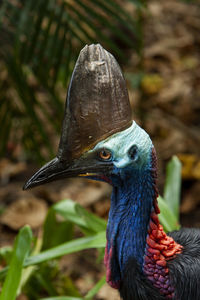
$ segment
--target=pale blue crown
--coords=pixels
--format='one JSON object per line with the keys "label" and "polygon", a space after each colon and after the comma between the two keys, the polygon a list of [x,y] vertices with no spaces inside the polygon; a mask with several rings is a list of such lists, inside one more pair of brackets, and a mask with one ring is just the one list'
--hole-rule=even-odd
{"label": "pale blue crown", "polygon": [[[139,168],[143,168],[149,165],[148,163],[150,158],[152,146],[153,146],[152,142],[149,136],[141,127],[137,125],[135,121],[133,121],[132,125],[127,129],[123,131],[117,133],[100,142],[91,150],[88,152],[92,152],[104,148],[108,149],[112,154],[112,160],[114,165],[118,168],[124,168],[130,166]],[[137,146],[138,152],[136,159],[134,160],[130,159],[129,150],[133,145]]]}

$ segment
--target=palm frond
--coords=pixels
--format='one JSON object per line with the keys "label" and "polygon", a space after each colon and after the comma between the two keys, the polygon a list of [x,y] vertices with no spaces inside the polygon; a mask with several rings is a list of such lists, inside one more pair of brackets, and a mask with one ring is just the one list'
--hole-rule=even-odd
{"label": "palm frond", "polygon": [[[0,114],[0,127],[4,126],[5,132],[3,137],[4,141],[0,154],[5,150],[9,137],[9,132],[16,129],[15,118],[10,117],[12,111],[21,118],[21,135],[25,150],[31,152],[38,153],[37,157],[41,159],[45,155],[39,149],[43,143],[47,157],[52,156],[54,151],[53,142],[48,135],[55,136],[59,131],[62,118],[66,88],[76,59],[81,48],[88,43],[100,43],[122,61],[128,60],[123,49],[131,49],[131,51],[139,51],[140,38],[137,19],[126,10],[121,2],[110,0],[83,0],[14,0],[4,0],[0,6],[0,24],[1,36],[0,40],[3,46],[0,50],[0,61],[8,73],[8,89],[14,87],[18,105],[7,95],[0,94],[4,99],[4,110],[8,111],[6,124],[4,113]],[[142,4],[142,0],[133,1],[133,9],[138,3]]]}

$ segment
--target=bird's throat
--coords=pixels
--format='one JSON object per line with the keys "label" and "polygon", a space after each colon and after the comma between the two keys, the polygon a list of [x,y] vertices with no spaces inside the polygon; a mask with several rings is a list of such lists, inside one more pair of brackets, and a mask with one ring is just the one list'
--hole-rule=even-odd
{"label": "bird's throat", "polygon": [[126,174],[118,184],[114,185],[111,200],[111,205],[107,229],[107,243],[104,261],[107,269],[107,281],[113,288],[119,288],[124,269],[127,263],[130,258],[135,258],[140,266],[142,271],[146,245],[146,241],[149,225],[151,213],[154,208],[157,197],[156,180],[156,168],[154,168],[153,159],[151,164],[147,170],[134,170],[134,172],[126,172]]}

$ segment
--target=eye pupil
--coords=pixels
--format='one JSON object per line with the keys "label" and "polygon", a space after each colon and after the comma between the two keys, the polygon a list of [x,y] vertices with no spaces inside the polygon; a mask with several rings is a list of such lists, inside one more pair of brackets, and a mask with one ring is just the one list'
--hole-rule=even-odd
{"label": "eye pupil", "polygon": [[137,146],[133,145],[135,146],[132,146],[129,150],[129,157],[133,160],[137,158],[137,153],[138,151]]}
{"label": "eye pupil", "polygon": [[109,151],[105,149],[101,150],[99,153],[99,157],[103,160],[109,160],[111,158],[111,154],[110,151]]}

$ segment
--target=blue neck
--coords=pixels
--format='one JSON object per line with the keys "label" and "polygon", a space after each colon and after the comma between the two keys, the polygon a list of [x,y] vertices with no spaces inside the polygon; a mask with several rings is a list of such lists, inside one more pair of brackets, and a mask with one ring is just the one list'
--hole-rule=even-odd
{"label": "blue neck", "polygon": [[149,222],[155,196],[154,182],[151,170],[126,170],[120,177],[112,178],[113,184],[113,191],[111,199],[111,205],[107,229],[108,252],[112,247],[111,269],[112,277],[112,281],[120,281],[123,270],[124,267],[129,258],[134,257],[142,268],[144,254],[146,243],[146,239]]}

